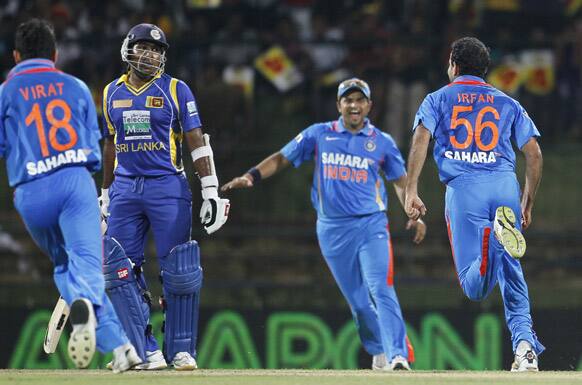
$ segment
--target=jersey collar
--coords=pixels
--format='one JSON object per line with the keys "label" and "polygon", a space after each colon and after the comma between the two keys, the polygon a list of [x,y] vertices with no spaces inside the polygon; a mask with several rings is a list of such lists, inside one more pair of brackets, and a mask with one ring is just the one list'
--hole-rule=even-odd
{"label": "jersey collar", "polygon": [[160,71],[149,81],[143,85],[139,88],[136,88],[131,85],[130,84],[128,80],[129,77],[127,73],[123,74],[118,80],[115,85],[119,85],[123,83],[125,84],[127,89],[135,95],[138,95],[145,91],[152,84],[158,79],[162,76],[163,72]]}
{"label": "jersey collar", "polygon": [[464,85],[487,86],[491,86],[491,85],[485,82],[481,77],[470,75],[461,75],[454,79],[453,82],[449,83],[449,86],[454,85],[459,85],[457,84]]}
{"label": "jersey collar", "polygon": [[33,70],[55,70],[55,63],[49,59],[35,58],[30,58],[22,61],[15,65],[10,71],[7,76],[7,80],[21,73]]}
{"label": "jersey collar", "polygon": [[[372,126],[368,118],[365,118],[363,128],[359,131],[354,134],[359,135],[361,134],[367,136],[371,136],[373,132]],[[345,127],[342,116],[340,117],[333,126],[333,129],[338,132],[350,132]]]}

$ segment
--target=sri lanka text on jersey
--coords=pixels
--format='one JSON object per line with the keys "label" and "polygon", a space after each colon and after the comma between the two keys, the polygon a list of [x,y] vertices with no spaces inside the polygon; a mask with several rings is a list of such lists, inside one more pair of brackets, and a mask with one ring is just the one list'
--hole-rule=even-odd
{"label": "sri lanka text on jersey", "polygon": [[322,162],[324,166],[324,178],[329,179],[338,179],[344,181],[349,181],[359,183],[366,183],[368,178],[368,159],[366,158],[348,154],[338,153],[332,153],[322,152]]}

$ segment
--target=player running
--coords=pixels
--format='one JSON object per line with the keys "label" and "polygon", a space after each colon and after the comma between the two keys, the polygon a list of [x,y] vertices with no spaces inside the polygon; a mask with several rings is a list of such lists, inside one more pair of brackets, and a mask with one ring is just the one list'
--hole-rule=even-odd
{"label": "player running", "polygon": [[[191,370],[196,368],[196,347],[199,299],[202,277],[198,244],[191,240],[192,197],[182,161],[182,143],[185,139],[201,183],[203,202],[200,214],[202,223],[209,234],[219,229],[228,219],[229,200],[219,198],[217,192],[218,182],[208,135],[202,135],[201,122],[193,94],[185,83],[164,73],[165,53],[169,46],[163,31],[153,24],[139,24],[130,29],[121,47],[121,59],[128,64],[127,72],[106,86],[103,95],[103,113],[105,118],[104,173],[101,200],[102,213],[107,219],[105,267],[107,290],[129,337],[145,363],[136,369],[161,369],[167,366],[166,360],[177,370]],[[151,226],[153,232],[163,285],[165,318],[164,335],[164,357],[153,337],[149,321],[151,300],[142,271],[146,234]]]}
{"label": "player running", "polygon": [[[400,307],[393,284],[393,252],[386,213],[387,195],[381,173],[393,183],[400,203],[404,205],[404,189],[406,182],[406,173],[402,157],[391,136],[374,127],[367,117],[372,105],[370,89],[366,82],[353,78],[339,84],[337,96],[337,107],[341,117],[335,121],[314,124],[304,130],[280,150],[267,158],[241,176],[234,179],[222,187],[222,191],[237,188],[249,188],[282,170],[291,164],[295,167],[312,158],[316,162],[311,195],[312,203],[317,213],[317,235],[322,253],[341,291],[349,304],[362,342],[367,352],[373,356],[373,369],[410,369],[409,362],[413,361],[412,348],[409,344]],[[410,220],[406,228],[415,228],[414,243],[420,243],[424,237],[427,228],[422,221]]]}
{"label": "player running", "polygon": [[[451,83],[427,96],[417,112],[413,127],[414,133],[408,167],[409,179],[406,188],[406,212],[413,220],[425,215],[427,209],[418,195],[417,184],[425,159],[430,138],[434,138],[434,158],[439,170],[440,180],[447,185],[445,214],[455,266],[462,289],[468,298],[479,301],[487,297],[498,282],[503,300],[506,320],[511,336],[515,357],[511,371],[538,371],[538,356],[545,348],[538,340],[532,328],[528,291],[519,260],[525,252],[525,241],[520,231],[530,226],[535,195],[540,182],[542,170],[542,154],[536,138],[540,133],[524,109],[518,102],[483,81],[490,62],[489,49],[476,38],[465,37],[453,42],[449,61],[448,74]],[[520,188],[515,173],[515,155],[512,142],[524,153],[526,163],[525,184],[520,203]]]}
{"label": "player running", "polygon": [[60,293],[71,309],[70,317],[73,328],[69,341],[68,354],[77,368],[86,368],[90,363],[96,347],[102,352],[114,351],[112,365],[114,373],[124,371],[141,362],[123,330],[105,290],[102,262],[103,249],[99,227],[99,211],[96,188],[90,173],[101,168],[101,155],[98,142],[101,136],[90,91],[82,81],[55,68],[57,53],[53,29],[45,20],[33,19],[19,25],[16,31],[14,57],[16,64],[0,87],[0,156],[6,158],[10,186],[15,188],[14,203],[34,241],[50,258],[54,265],[54,280]]}

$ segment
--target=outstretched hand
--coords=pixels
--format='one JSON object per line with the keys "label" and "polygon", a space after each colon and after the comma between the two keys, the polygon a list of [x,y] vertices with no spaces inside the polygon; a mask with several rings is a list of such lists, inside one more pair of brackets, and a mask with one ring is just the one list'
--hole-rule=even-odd
{"label": "outstretched hand", "polygon": [[220,190],[224,192],[233,189],[245,188],[249,188],[253,186],[253,181],[252,183],[251,179],[245,176],[239,176],[241,177],[236,177],[221,187]]}
{"label": "outstretched hand", "polygon": [[409,219],[406,225],[406,229],[409,230],[413,228],[415,229],[415,233],[413,239],[413,243],[417,244],[421,243],[425,237],[427,229],[427,227],[425,223],[420,219],[416,220]]}

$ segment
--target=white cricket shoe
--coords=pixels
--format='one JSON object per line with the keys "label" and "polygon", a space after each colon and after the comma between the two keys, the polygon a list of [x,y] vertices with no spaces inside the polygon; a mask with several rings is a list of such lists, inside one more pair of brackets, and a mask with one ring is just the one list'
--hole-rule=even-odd
{"label": "white cricket shoe", "polygon": [[494,233],[498,241],[502,244],[505,249],[513,258],[518,259],[524,255],[526,248],[526,242],[521,232],[515,227],[516,217],[512,209],[506,206],[501,206],[497,208],[494,223]]}
{"label": "white cricket shoe", "polygon": [[[167,364],[160,349],[153,351],[146,351],[146,363],[141,363],[129,369],[131,370],[159,370],[167,368]],[[106,366],[107,369],[112,370],[113,366],[112,362],[109,362]]]}
{"label": "white cricket shoe", "polygon": [[531,371],[535,372],[539,371],[538,364],[538,359],[536,354],[531,348],[523,352],[525,353],[520,354],[516,352],[514,362],[512,363],[511,372],[522,372]]}
{"label": "white cricket shoe", "polygon": [[92,303],[87,298],[79,298],[71,304],[70,318],[73,329],[68,344],[68,355],[73,362],[76,368],[85,368],[89,366],[95,352],[96,344],[96,320]]}
{"label": "white cricket shoe", "polygon": [[410,371],[411,369],[408,360],[404,357],[400,355],[396,355],[392,360],[386,370],[394,371],[399,370],[403,370]]}
{"label": "white cricket shoe", "polygon": [[373,356],[372,365],[372,370],[384,370],[387,365],[387,361],[385,353],[381,353]]}
{"label": "white cricket shoe", "polygon": [[113,359],[111,363],[113,373],[120,373],[127,370],[132,368],[137,365],[143,363],[132,344],[129,342],[118,347],[113,350]]}
{"label": "white cricket shoe", "polygon": [[174,368],[176,370],[182,371],[191,370],[197,369],[197,364],[195,359],[187,352],[178,352],[174,357],[171,364]]}

